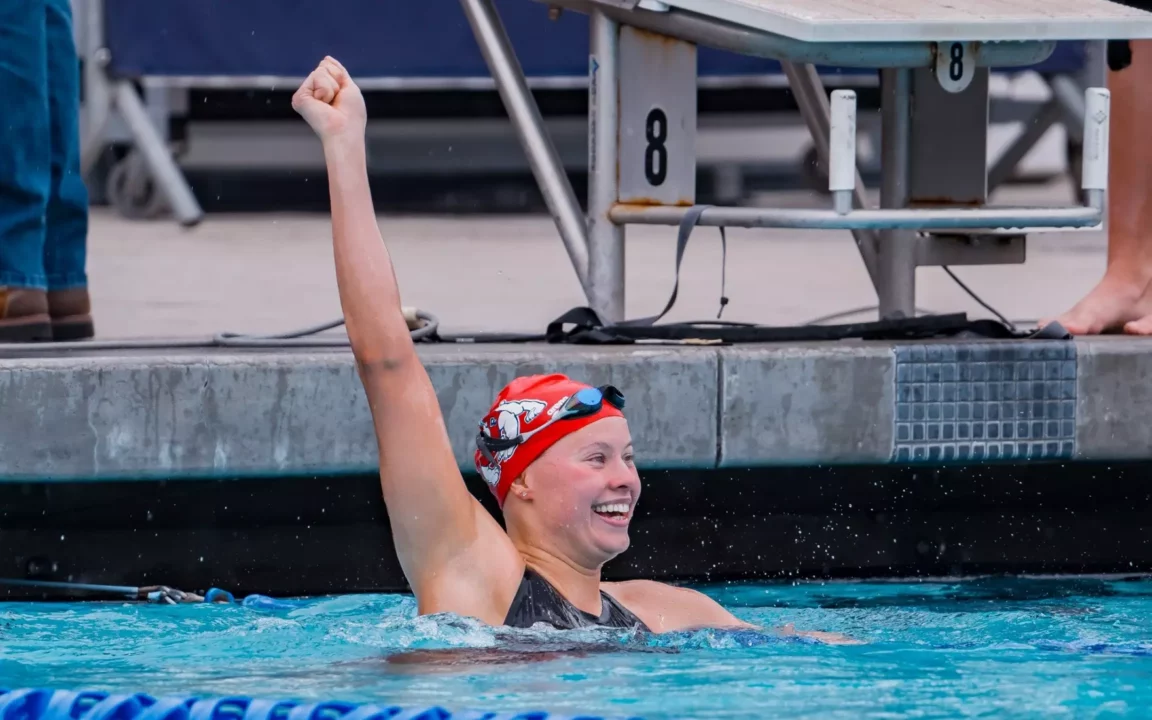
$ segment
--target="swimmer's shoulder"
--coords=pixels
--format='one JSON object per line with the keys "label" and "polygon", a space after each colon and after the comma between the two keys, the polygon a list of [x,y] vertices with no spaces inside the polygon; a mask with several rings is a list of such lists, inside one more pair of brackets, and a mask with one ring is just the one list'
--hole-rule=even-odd
{"label": "swimmer's shoulder", "polygon": [[649,580],[635,580],[615,583],[601,583],[601,589],[637,616],[654,632],[659,633],[706,627],[731,628],[746,628],[755,627],[739,620],[711,598],[704,594],[694,590]]}

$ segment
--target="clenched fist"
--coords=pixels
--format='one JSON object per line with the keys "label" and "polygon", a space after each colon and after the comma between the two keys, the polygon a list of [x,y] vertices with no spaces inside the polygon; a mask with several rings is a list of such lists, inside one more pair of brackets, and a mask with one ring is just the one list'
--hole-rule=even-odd
{"label": "clenched fist", "polygon": [[363,139],[366,125],[366,109],[362,94],[344,67],[332,57],[325,57],[318,66],[305,80],[292,97],[292,106],[308,123],[324,143],[340,139]]}

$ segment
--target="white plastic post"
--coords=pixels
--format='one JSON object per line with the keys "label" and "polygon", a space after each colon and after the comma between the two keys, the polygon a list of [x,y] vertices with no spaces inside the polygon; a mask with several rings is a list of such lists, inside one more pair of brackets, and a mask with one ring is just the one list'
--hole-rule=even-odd
{"label": "white plastic post", "polygon": [[852,210],[852,200],[856,179],[856,93],[851,90],[836,90],[831,95],[830,121],[829,164],[829,189],[832,193],[836,212],[846,214]]}
{"label": "white plastic post", "polygon": [[1108,173],[1110,104],[1110,91],[1103,88],[1087,88],[1085,92],[1085,110],[1083,139],[1082,188],[1088,191],[1103,191],[1107,189]]}

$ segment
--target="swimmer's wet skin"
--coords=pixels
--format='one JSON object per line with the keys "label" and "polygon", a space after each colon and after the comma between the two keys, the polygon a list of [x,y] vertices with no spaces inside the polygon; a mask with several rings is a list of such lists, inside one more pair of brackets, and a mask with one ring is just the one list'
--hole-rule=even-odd
{"label": "swimmer's wet skin", "polygon": [[[594,388],[558,374],[516,378],[503,389],[479,424],[474,463],[496,498],[504,515],[506,532],[467,490],[448,439],[435,392],[414,347],[402,310],[397,279],[377,222],[367,179],[365,141],[366,111],[361,92],[340,62],[327,56],[293,95],[293,106],[321,139],[329,178],[335,270],[348,335],[373,418],[379,450],[381,483],[398,558],[415,596],[420,614],[449,613],[476,618],[487,624],[528,627],[540,621],[561,629],[608,626],[662,633],[696,627],[751,628],[703,593],[649,581],[601,583],[601,566],[629,548],[628,528],[641,492],[621,391],[612,387]],[[846,637],[813,635],[839,643]]]}

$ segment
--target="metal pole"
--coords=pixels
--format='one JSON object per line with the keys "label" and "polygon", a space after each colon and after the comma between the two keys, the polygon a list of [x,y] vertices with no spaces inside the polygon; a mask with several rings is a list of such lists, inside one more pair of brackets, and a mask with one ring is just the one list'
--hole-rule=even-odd
{"label": "metal pole", "polygon": [[1081,86],[1075,77],[1070,75],[1057,75],[1049,80],[1049,87],[1054,99],[1064,114],[1064,124],[1071,138],[1083,142],[1083,126],[1085,114],[1084,93],[1085,87],[1097,87],[1101,85]]}
{"label": "metal pole", "polygon": [[139,596],[140,588],[125,586],[63,582],[57,581],[43,581],[9,578],[0,578],[0,586],[8,586],[68,590],[101,593],[124,596],[129,599],[135,599]]}
{"label": "metal pole", "polygon": [[104,0],[86,0],[82,5],[83,45],[81,56],[85,59],[83,73],[85,136],[82,140],[80,168],[82,176],[87,176],[95,165],[105,145],[104,135],[110,115],[112,98],[105,70],[108,59],[108,52],[104,45],[104,29],[103,24]]}
{"label": "metal pole", "polygon": [[856,136],[857,132],[856,93],[851,90],[841,90],[833,91],[831,102],[829,156],[827,163],[829,178],[829,190],[833,197],[834,209],[837,214],[848,214],[853,208],[854,197],[858,178],[857,167]]}
{"label": "metal pole", "polygon": [[1110,116],[1110,90],[1096,87],[1085,89],[1085,119],[1083,132],[1084,140],[1084,156],[1082,174],[1082,189],[1089,192],[1091,202],[1102,204],[1104,200],[1104,193],[1108,186],[1109,166]]}
{"label": "metal pole", "polygon": [[[912,69],[881,69],[882,124],[881,209],[898,209],[908,206],[909,192],[911,124]],[[889,229],[880,232],[878,253],[881,283],[878,289],[879,314],[882,319],[913,317],[915,312],[916,248],[906,230]]]}
{"label": "metal pole", "polygon": [[[1107,41],[1089,41],[1086,48],[1085,63],[1080,79],[1080,83],[1082,88],[1107,88],[1109,83],[1109,69],[1107,63]],[[1103,225],[1107,232],[1108,201],[1106,193],[1100,193],[1105,196],[1100,198],[1104,216]],[[1086,139],[1083,135],[1083,125],[1079,125],[1079,139],[1082,149]],[[1066,120],[1066,127],[1072,137],[1076,137],[1074,129],[1069,126]],[[1091,202],[1095,193],[1088,192],[1086,200]]]}
{"label": "metal pole", "polygon": [[588,279],[589,264],[587,232],[584,217],[557,152],[546,131],[541,114],[529,89],[502,22],[490,0],[461,0],[461,5],[500,94],[513,126],[517,133],[544,199],[552,215],[577,275],[590,302],[593,294]]}
{"label": "metal pole", "polygon": [[590,304],[605,323],[623,322],[625,314],[625,276],[624,226],[613,224],[608,215],[619,196],[619,110],[619,24],[595,9],[590,15],[589,152],[588,237]]}
{"label": "metal pole", "polygon": [[[817,209],[741,207],[715,207],[704,210],[695,224],[708,227],[714,226],[756,228],[835,229],[870,229],[907,231],[1020,229],[1029,228],[1090,228],[1101,222],[1101,207],[1098,203],[1085,206],[1067,207],[977,207],[856,210],[843,214],[831,209]],[[615,223],[678,226],[690,208],[679,206],[618,205],[611,210],[610,217]],[[915,245],[909,236],[899,235],[897,241]]]}
{"label": "metal pole", "polygon": [[[781,61],[782,66],[788,79],[791,90],[806,124],[823,166],[830,168],[830,139],[831,133],[830,104],[815,65]],[[874,287],[879,291],[881,281],[878,268],[877,249],[877,239],[875,233],[863,230],[855,230],[852,234]],[[854,208],[867,208],[866,187],[857,168],[855,173]]]}
{"label": "metal pole", "polygon": [[1082,87],[1106,87],[1108,76],[1107,59],[1107,41],[1089,41],[1085,43],[1085,62],[1080,74],[1080,83]]}
{"label": "metal pole", "polygon": [[188,226],[195,225],[203,218],[203,211],[166,145],[161,138],[135,89],[129,82],[121,80],[114,84],[114,96],[116,107],[131,131],[136,147],[141,153],[156,185],[165,193],[174,214],[181,224]]}

